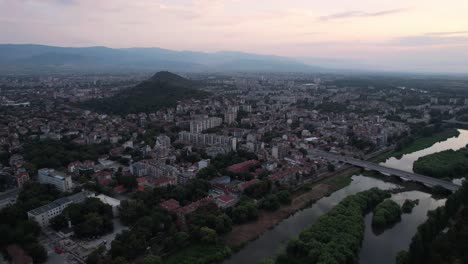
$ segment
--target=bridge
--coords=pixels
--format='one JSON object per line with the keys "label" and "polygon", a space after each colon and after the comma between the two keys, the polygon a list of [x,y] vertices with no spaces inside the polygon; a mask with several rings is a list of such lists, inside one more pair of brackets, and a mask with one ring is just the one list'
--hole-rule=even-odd
{"label": "bridge", "polygon": [[443,122],[445,123],[457,125],[464,126],[468,126],[468,122],[460,121],[459,121],[454,118],[449,120],[444,120]]}
{"label": "bridge", "polygon": [[421,183],[431,187],[440,186],[450,191],[454,192],[460,188],[460,186],[453,183],[435,178],[422,175],[401,170],[387,167],[383,166],[367,161],[365,161],[345,156],[330,153],[323,151],[315,150],[311,152],[312,156],[316,157],[320,157],[330,161],[337,161],[349,164],[369,170],[377,171],[383,174],[388,175],[392,175],[400,177],[409,180]]}

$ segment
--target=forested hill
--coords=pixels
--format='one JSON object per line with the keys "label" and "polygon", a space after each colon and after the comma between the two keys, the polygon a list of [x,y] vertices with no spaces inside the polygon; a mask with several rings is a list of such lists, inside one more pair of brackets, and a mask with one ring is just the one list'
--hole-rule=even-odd
{"label": "forested hill", "polygon": [[101,99],[96,99],[80,103],[78,106],[82,108],[92,110],[101,113],[115,114],[122,115],[133,113],[148,112],[153,112],[163,108],[176,106],[178,101],[192,98],[199,99],[206,97],[209,93],[195,88],[197,84],[178,75],[168,72],[158,72],[152,77],[133,88],[124,91],[112,97]]}

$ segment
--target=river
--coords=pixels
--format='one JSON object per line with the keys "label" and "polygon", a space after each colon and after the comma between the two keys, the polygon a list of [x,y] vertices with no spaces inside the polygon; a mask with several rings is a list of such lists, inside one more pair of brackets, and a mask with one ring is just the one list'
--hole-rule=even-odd
{"label": "river", "polygon": [[454,150],[458,150],[464,147],[468,144],[468,130],[463,130],[459,129],[460,134],[458,136],[450,138],[444,141],[436,143],[430,147],[425,149],[408,154],[403,155],[401,158],[397,158],[393,157],[380,164],[381,165],[387,167],[398,169],[410,172],[413,172],[413,165],[416,160],[427,155],[451,149]]}
{"label": "river", "polygon": [[[327,197],[322,198],[310,207],[296,213],[266,232],[257,239],[249,243],[223,263],[227,264],[250,263],[255,264],[265,258],[274,258],[285,246],[288,240],[299,235],[301,231],[313,225],[319,217],[331,209],[347,196],[375,187],[383,189],[390,189],[398,186],[381,180],[360,175],[354,175],[351,184]],[[417,226],[424,222],[427,218],[427,212],[444,204],[446,199],[438,200],[432,198],[430,194],[417,191],[394,194],[391,198],[401,205],[407,199],[419,199],[419,204],[414,208],[412,213],[402,215],[401,221],[389,229],[378,235],[374,233],[371,227],[372,213],[365,216],[365,236],[359,256],[361,264],[379,263],[384,264],[393,264],[398,251],[407,249],[412,238],[417,230]],[[451,149],[458,150],[468,144],[468,130],[460,130],[460,135],[435,144],[427,149],[404,155],[399,159],[391,158],[386,161],[382,165],[412,172],[413,163],[420,157],[445,150]]]}

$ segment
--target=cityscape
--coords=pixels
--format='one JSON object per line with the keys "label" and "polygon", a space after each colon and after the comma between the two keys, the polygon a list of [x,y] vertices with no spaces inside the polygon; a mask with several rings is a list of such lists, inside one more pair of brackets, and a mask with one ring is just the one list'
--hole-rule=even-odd
{"label": "cityscape", "polygon": [[[430,3],[431,8],[440,8],[439,16],[445,29],[439,29],[430,23],[420,25],[426,34],[408,48],[419,57],[407,56],[408,49],[399,49],[387,43],[369,44],[377,35],[363,20],[379,22],[386,35],[401,29],[401,41],[411,29],[395,28],[391,22],[427,17],[436,14],[396,1],[397,8],[359,0],[344,11],[329,13],[348,1],[335,0],[314,4],[293,0],[287,9],[275,0],[262,6],[244,1],[143,1],[131,4],[116,0],[114,9],[109,8],[110,1],[0,1],[0,13],[9,29],[0,29],[0,85],[0,263],[139,264],[297,264],[306,263],[329,264],[457,264],[468,263],[468,182],[468,69],[466,20],[459,20],[468,6],[463,0],[448,9],[440,3]],[[335,40],[311,45],[325,56],[290,44],[294,37],[278,40],[292,31],[306,38],[323,33],[297,32],[306,21],[319,30],[328,29]],[[363,50],[347,41],[337,22],[348,30],[361,25]],[[98,13],[109,30],[82,20],[64,22],[63,16],[80,18],[84,9],[91,19]],[[133,19],[125,25],[136,31],[125,33],[110,21],[121,23],[124,14]],[[139,31],[157,22],[173,29],[154,28],[154,39],[149,31]],[[160,16],[150,21],[135,19],[151,11]],[[241,35],[228,26],[234,19],[244,31]],[[51,25],[49,33],[35,29],[36,25]],[[270,32],[272,26],[281,22],[277,32]],[[29,14],[22,22],[15,16]],[[447,10],[453,11],[451,20],[445,15]],[[396,53],[380,50],[382,45]]]}

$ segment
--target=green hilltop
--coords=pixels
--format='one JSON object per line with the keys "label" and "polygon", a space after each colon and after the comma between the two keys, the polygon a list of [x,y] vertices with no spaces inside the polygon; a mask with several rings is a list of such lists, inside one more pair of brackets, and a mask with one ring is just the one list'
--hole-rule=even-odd
{"label": "green hilltop", "polygon": [[157,73],[147,80],[130,89],[125,90],[114,96],[107,98],[99,99],[95,99],[84,102],[78,104],[79,107],[95,111],[101,113],[124,115],[133,113],[148,112],[152,112],[169,107],[175,107],[178,101],[193,98],[198,100],[205,97],[210,93],[196,89],[197,83],[184,78],[178,75],[165,71]]}

